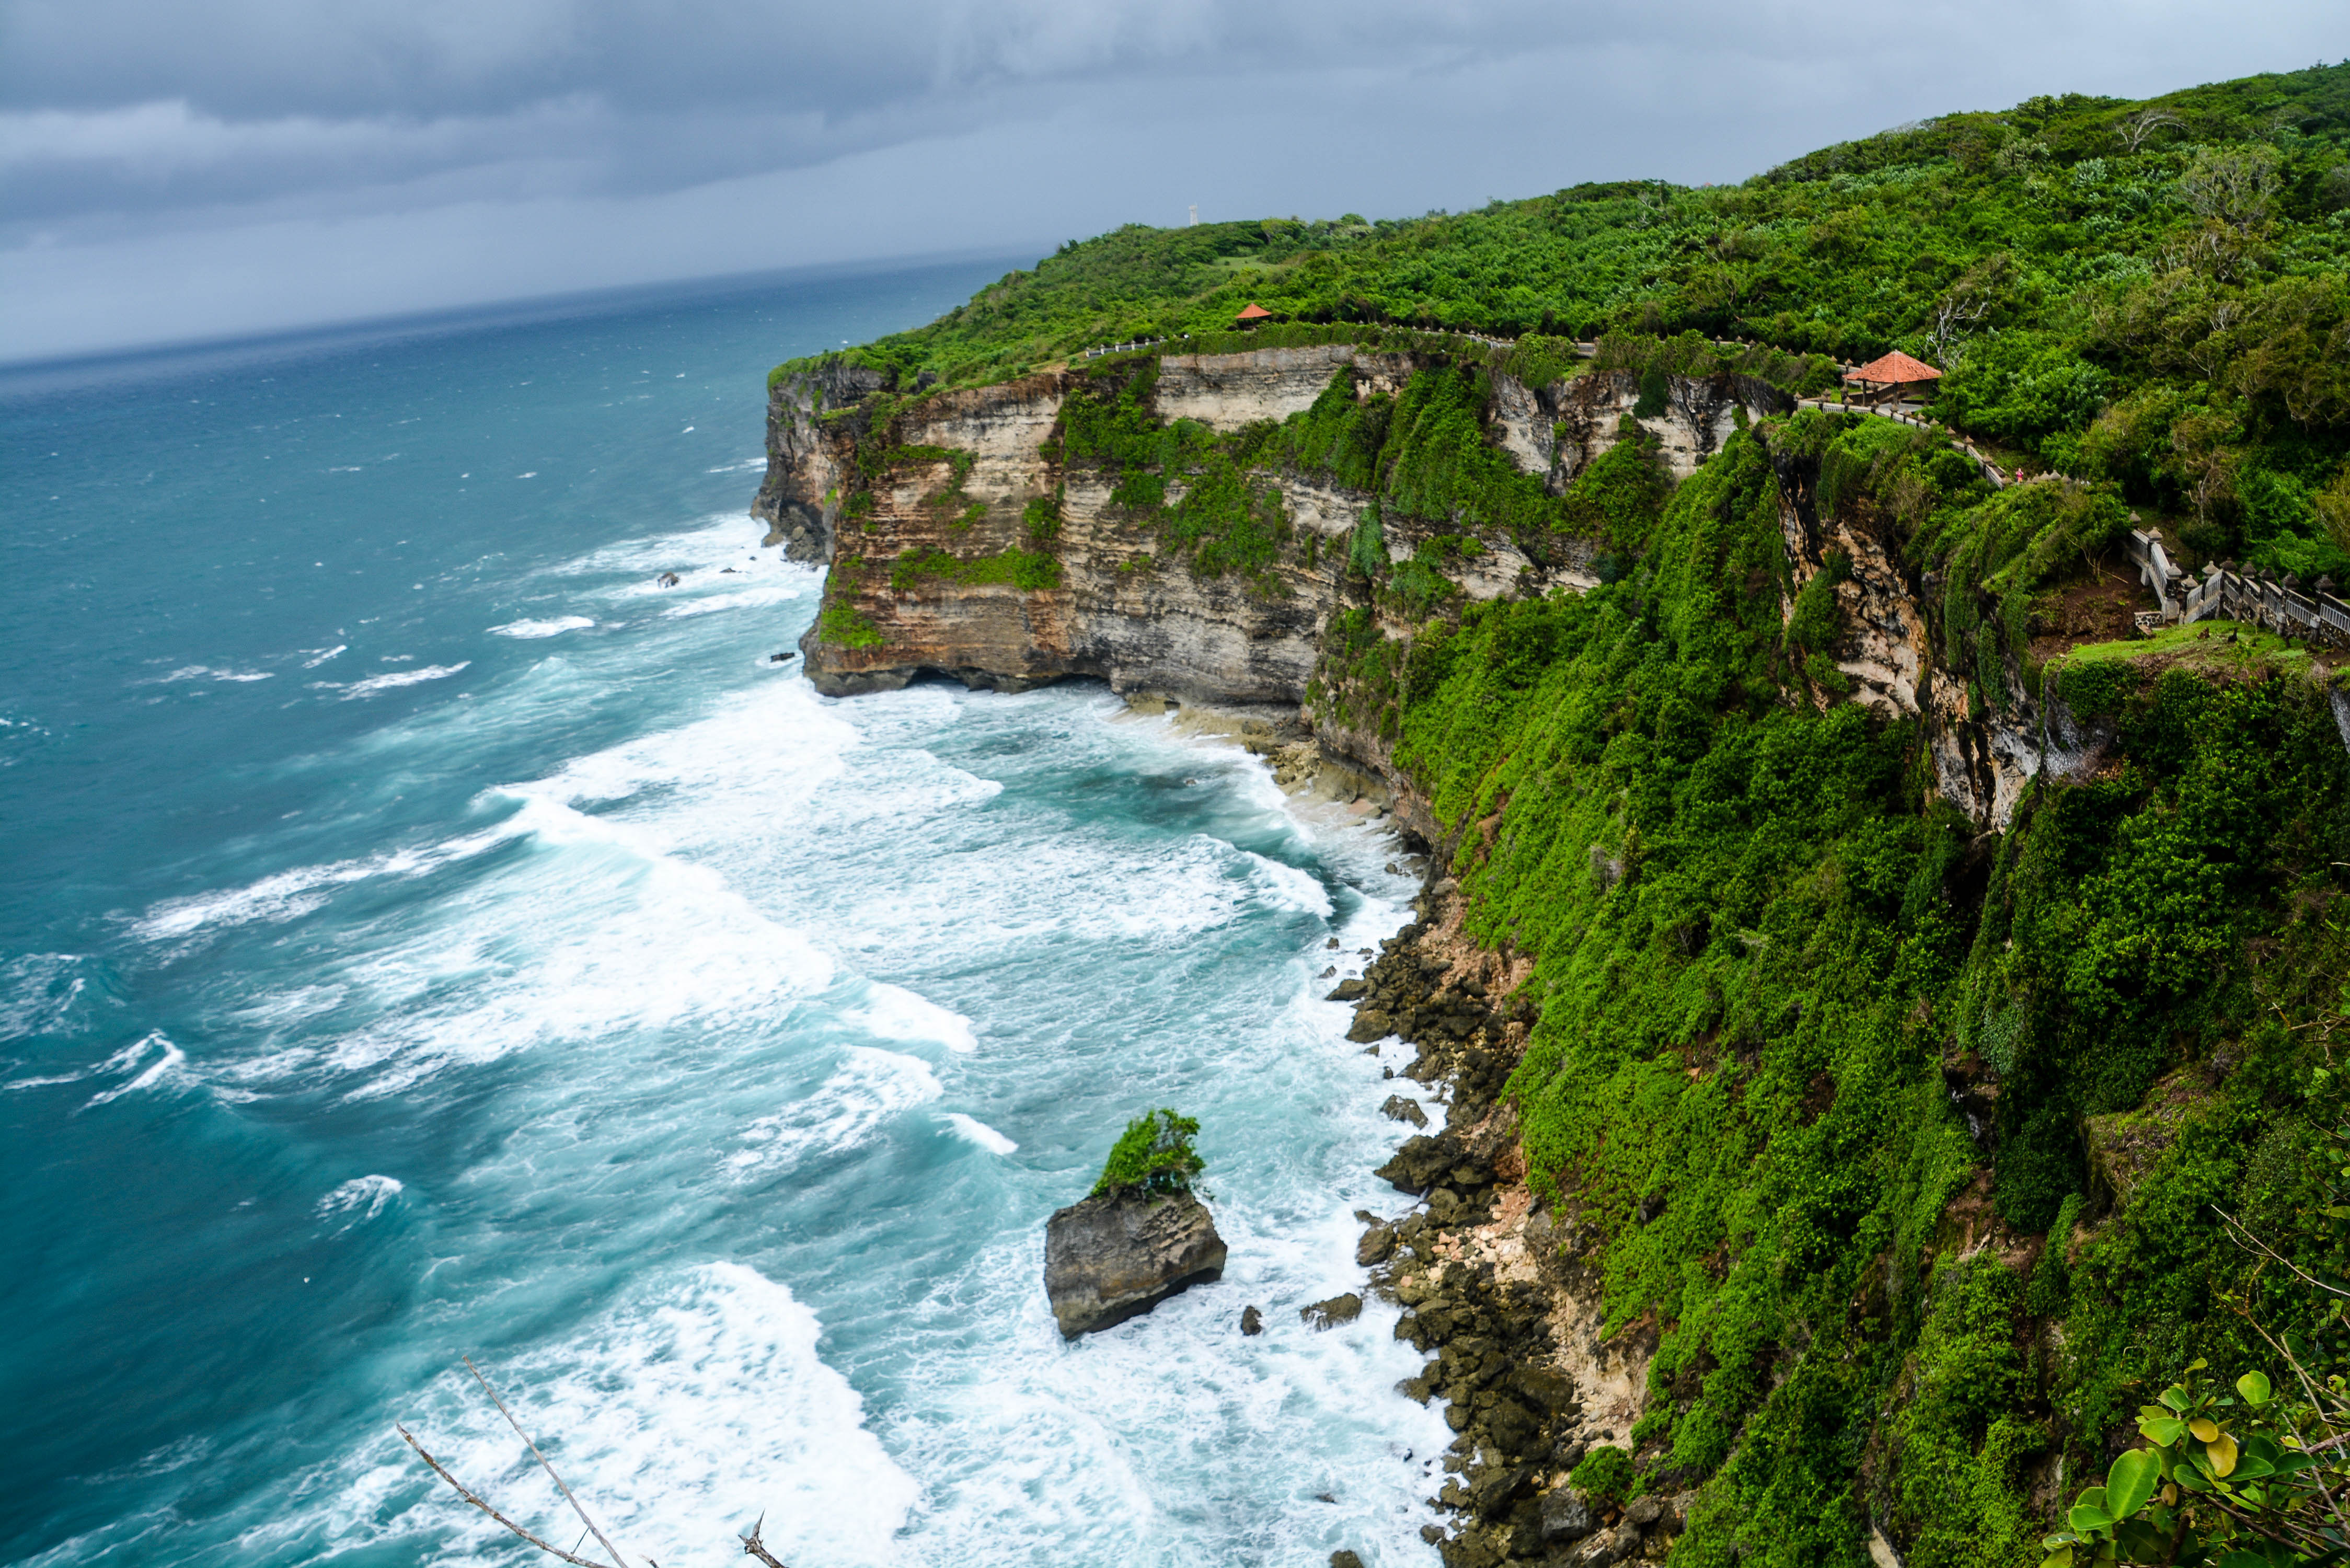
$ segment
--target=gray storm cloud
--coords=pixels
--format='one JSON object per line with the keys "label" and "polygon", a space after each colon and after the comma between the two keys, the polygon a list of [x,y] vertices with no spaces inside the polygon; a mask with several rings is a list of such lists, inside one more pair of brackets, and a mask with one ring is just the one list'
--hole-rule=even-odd
{"label": "gray storm cloud", "polygon": [[1193,201],[1208,214],[1421,211],[1622,175],[1734,180],[1821,142],[1950,109],[1995,107],[2043,90],[2137,94],[2308,61],[2343,44],[2335,0],[2284,0],[2255,9],[2174,0],[1837,7],[1693,0],[1658,5],[1311,0],[0,0],[0,358],[279,326],[579,287],[808,262],[1050,243],[1126,221],[1176,222]]}

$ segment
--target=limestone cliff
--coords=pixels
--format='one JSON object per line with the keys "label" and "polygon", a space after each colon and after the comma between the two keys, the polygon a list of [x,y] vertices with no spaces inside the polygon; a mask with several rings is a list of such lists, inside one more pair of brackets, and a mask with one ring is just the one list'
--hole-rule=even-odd
{"label": "limestone cliff", "polygon": [[[992,386],[945,390],[892,387],[884,373],[842,362],[777,378],[770,397],[767,472],[752,510],[792,558],[831,566],[819,618],[801,643],[811,680],[833,696],[896,688],[926,672],[1005,691],[1080,676],[1182,701],[1301,705],[1321,753],[1378,776],[1408,830],[1433,842],[1442,834],[1395,768],[1376,716],[1310,701],[1334,615],[1403,640],[1430,607],[1376,591],[1358,569],[1367,536],[1389,566],[1434,558],[1457,604],[1596,586],[1607,555],[1597,540],[1419,518],[1308,469],[1260,470],[1277,544],[1249,570],[1201,570],[1167,532],[1185,480],[1170,475],[1160,497],[1137,502],[1115,466],[1068,452],[1066,406],[1089,382],[1088,370],[1058,367]],[[2016,670],[1988,706],[1963,682],[1934,678],[1933,585],[1904,566],[1891,530],[1866,515],[1820,514],[1816,463],[1776,453],[1786,557],[1786,604],[1835,557],[1846,575],[1833,588],[1846,634],[1831,654],[1840,680],[1811,689],[1816,702],[1851,701],[1927,730],[1940,793],[1985,829],[2003,826],[2041,759],[2041,718]],[[1685,480],[1740,428],[1793,406],[1778,389],[1749,376],[1667,377],[1661,406],[1632,373],[1587,372],[1535,387],[1487,369],[1482,440],[1555,497],[1633,434],[1667,479]],[[1262,432],[1307,413],[1339,383],[1359,401],[1395,398],[1431,358],[1337,345],[1157,359],[1141,410],[1157,428]]]}
{"label": "limestone cliff", "polygon": [[[1792,619],[1796,595],[1836,557],[1844,574],[1832,588],[1844,634],[1830,657],[1848,692],[1812,685],[1814,701],[1852,701],[1888,719],[1922,721],[1940,794],[1984,829],[2005,827],[2048,744],[2037,699],[2011,660],[1998,672],[1996,701],[1976,712],[1966,680],[1937,677],[1931,611],[1939,582],[1904,565],[1890,519],[1862,506],[1823,517],[1818,508],[1818,465],[1789,453],[1774,453],[1782,529],[1790,576],[1783,592],[1783,613]],[[2060,766],[2069,754],[2057,746]]]}
{"label": "limestone cliff", "polygon": [[[1202,576],[1169,558],[1152,516],[1114,499],[1110,479],[1088,464],[1060,461],[1053,441],[1062,404],[1081,373],[1056,369],[994,386],[897,400],[878,373],[846,366],[778,379],[770,400],[767,474],[752,510],[792,558],[832,565],[821,620],[804,646],[812,680],[831,694],[893,688],[927,670],[1007,690],[1078,675],[1196,700],[1301,701],[1315,663],[1317,638],[1334,609],[1369,601],[1346,555],[1374,497],[1294,473],[1275,480],[1289,526],[1280,557],[1263,574]],[[1226,432],[1305,411],[1347,365],[1364,399],[1396,390],[1420,364],[1417,358],[1337,346],[1162,359],[1151,395],[1157,417]],[[1513,460],[1559,488],[1615,444],[1639,390],[1631,376],[1591,375],[1535,389],[1497,375],[1492,437]],[[1784,395],[1751,378],[1677,379],[1666,410],[1641,421],[1676,478],[1694,470],[1738,422],[1783,408]],[[1472,600],[1591,583],[1588,549],[1568,545],[1540,563],[1505,531],[1469,529],[1476,551],[1457,559],[1453,578]],[[1382,532],[1388,557],[1399,561],[1453,526],[1388,514]],[[1056,513],[1040,549],[1035,508]]]}

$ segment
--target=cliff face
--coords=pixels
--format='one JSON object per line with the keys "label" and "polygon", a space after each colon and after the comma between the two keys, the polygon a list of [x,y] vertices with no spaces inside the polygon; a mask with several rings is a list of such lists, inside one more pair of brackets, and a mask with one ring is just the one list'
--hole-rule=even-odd
{"label": "cliff face", "polygon": [[788,559],[804,562],[828,561],[831,530],[837,514],[837,494],[842,476],[836,463],[837,443],[828,437],[822,417],[851,411],[860,400],[884,389],[886,379],[880,372],[842,362],[808,374],[777,378],[771,385],[767,433],[768,472],[751,507],[752,516],[770,525],[763,545],[784,545]]}
{"label": "cliff face", "polygon": [[[1113,498],[1114,481],[1091,464],[1063,462],[1055,437],[1063,402],[1084,378],[1064,369],[879,410],[878,373],[847,368],[779,379],[771,394],[767,474],[752,510],[792,558],[832,565],[821,619],[803,644],[812,680],[833,695],[894,688],[927,670],[1006,690],[1080,675],[1193,700],[1300,702],[1330,613],[1368,600],[1346,562],[1373,495],[1290,473],[1273,480],[1288,525],[1276,557],[1263,572],[1201,576],[1168,556],[1156,516]],[[1338,346],[1162,359],[1149,398],[1153,416],[1226,432],[1305,412],[1348,365],[1362,400],[1400,389],[1421,361]],[[1537,389],[1495,375],[1492,439],[1523,469],[1543,473],[1555,493],[1623,438],[1617,427],[1639,398],[1634,377],[1592,375]],[[1456,555],[1449,574],[1471,600],[1592,583],[1589,549],[1571,542],[1537,562],[1507,532],[1388,515],[1380,526],[1388,557],[1401,562],[1437,536],[1474,539],[1474,552]],[[1733,430],[1741,410],[1754,418],[1783,407],[1785,397],[1759,380],[1676,379],[1669,408],[1640,423],[1676,477],[1685,476]],[[879,469],[859,494],[859,459]],[[1038,508],[1056,514],[1039,535]]]}
{"label": "cliff face", "polygon": [[[2119,500],[2054,481],[1991,488],[1942,437],[1899,423],[1787,411],[1764,382],[1588,373],[1535,387],[1499,369],[1338,347],[1108,364],[930,396],[847,370],[778,382],[759,514],[796,557],[832,566],[806,664],[827,693],[888,689],[927,670],[1003,689],[1082,674],[1129,691],[1291,710],[1217,716],[1289,786],[1375,797],[1438,854],[1414,921],[1332,997],[1361,1000],[1352,1039],[1413,1044],[1410,1080],[1450,1083],[1440,1128],[1409,1139],[1385,1171],[1416,1211],[1367,1231],[1357,1254],[1431,1363],[1404,1390],[1451,1403],[1450,1562],[1505,1563],[1627,1558],[1798,1524],[1769,1562],[1853,1561],[1857,1543],[1951,1562],[1943,1477],[2054,1518],[2065,1468],[2105,1449],[2121,1386],[2142,1375],[2137,1327],[2169,1300],[2107,1265],[2198,1199],[2175,1184],[2158,1207],[2109,1173],[2114,1133],[2160,1085],[2221,1084],[2243,1049],[2298,1050],[2333,996],[2262,977],[2344,972],[2343,935],[2290,910],[2307,862],[2350,863],[2337,732],[2350,745],[2350,680],[2224,639],[2116,652],[2132,607],[2116,586],[2070,568],[2123,525]],[[1573,1479],[1589,1450],[1617,1449],[1649,1492],[1604,1522]],[[2014,1450],[1982,1438],[1983,1366],[2006,1381],[1993,1403],[2045,1439]],[[2154,786],[2074,795],[2032,780],[2127,779],[2137,769]],[[2206,939],[2223,929],[2267,932],[2256,961]],[[2243,760],[2274,753],[2297,771],[2272,790]],[[1428,1107],[1398,1095],[1388,1114],[1426,1127]],[[2182,1067],[2179,1041],[2227,1042]],[[2080,985],[2086,953],[2115,980]]]}
{"label": "cliff face", "polygon": [[1823,518],[1817,507],[1818,469],[1814,462],[1781,456],[1773,462],[1780,488],[1780,521],[1791,581],[1783,593],[1783,618],[1793,619],[1796,596],[1838,556],[1847,574],[1831,588],[1844,634],[1830,658],[1850,692],[1812,688],[1816,703],[1851,701],[1889,720],[1920,720],[1931,755],[1938,793],[1984,830],[2004,829],[2048,748],[2061,771],[2074,754],[2044,734],[2039,704],[2014,668],[2002,670],[1997,701],[1976,714],[1965,680],[1937,679],[1929,610],[1938,584],[1901,564],[1899,545],[1877,517],[1846,513]]}
{"label": "cliff face", "polygon": [[[1269,475],[1285,525],[1277,551],[1262,570],[1201,575],[1163,536],[1165,514],[1120,498],[1115,471],[1064,453],[1064,406],[1085,375],[1059,369],[987,387],[906,398],[889,392],[879,372],[842,365],[779,379],[771,392],[767,473],[752,510],[792,558],[831,565],[821,616],[801,644],[812,680],[833,696],[898,688],[926,671],[1002,691],[1076,677],[1191,701],[1305,704],[1334,613],[1357,611],[1384,637],[1409,639],[1418,621],[1349,566],[1375,495],[1289,471]],[[1811,685],[1816,704],[1848,701],[1926,731],[1939,793],[1984,830],[2005,826],[2050,742],[2033,694],[2011,670],[1988,704],[1962,680],[1935,679],[1933,585],[1903,565],[1892,532],[1863,516],[1820,514],[1816,462],[1776,458],[1786,564],[1785,614],[1810,579],[1840,556],[1846,575],[1832,589],[1845,634],[1829,654],[1845,689]],[[1675,483],[1690,477],[1742,425],[1787,408],[1785,394],[1751,377],[1668,378],[1664,409],[1643,419],[1638,376],[1592,372],[1538,388],[1491,372],[1484,439],[1556,495],[1638,428],[1657,465]],[[1359,400],[1399,394],[1426,360],[1338,345],[1160,359],[1146,400],[1151,419],[1227,433],[1274,425],[1309,410],[1345,370]],[[1557,537],[1535,553],[1509,531],[1395,514],[1374,522],[1387,560],[1406,563],[1432,541],[1449,547],[1444,575],[1471,603],[1596,586],[1599,544]],[[1390,760],[1392,737],[1341,704],[1305,712],[1322,751],[1380,778],[1405,826],[1432,842],[1440,829]],[[2070,757],[2060,734],[2053,743],[2060,768]]]}

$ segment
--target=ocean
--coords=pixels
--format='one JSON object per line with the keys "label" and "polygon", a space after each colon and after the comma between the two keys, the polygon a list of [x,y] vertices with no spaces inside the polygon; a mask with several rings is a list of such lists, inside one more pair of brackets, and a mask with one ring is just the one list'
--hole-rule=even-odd
{"label": "ocean", "polygon": [[[0,375],[0,504],[9,523],[5,636],[0,641],[0,1563],[499,1565],[538,1559],[431,1475],[395,1423],[515,1519],[568,1549],[578,1524],[462,1365],[471,1355],[631,1564],[736,1562],[748,1527],[791,1564],[1322,1564],[1341,1547],[1377,1565],[1434,1562],[1419,1535],[1445,1423],[1393,1390],[1419,1366],[1387,1305],[1316,1333],[1296,1309],[1358,1285],[1354,1211],[1404,1206],[1371,1172],[1399,1134],[1378,1107],[1399,1087],[1323,994],[1409,916],[1399,846],[1378,826],[1284,799],[1260,765],[1081,683],[1009,696],[936,684],[834,702],[781,662],[814,614],[821,577],[757,545],[765,372],[775,361],[928,320],[1005,269],[1001,263],[716,284]],[[1045,1219],[1084,1194],[1126,1119],[1161,1105],[1198,1116],[1228,1273],[1107,1333],[1062,1343],[1040,1283]]]}

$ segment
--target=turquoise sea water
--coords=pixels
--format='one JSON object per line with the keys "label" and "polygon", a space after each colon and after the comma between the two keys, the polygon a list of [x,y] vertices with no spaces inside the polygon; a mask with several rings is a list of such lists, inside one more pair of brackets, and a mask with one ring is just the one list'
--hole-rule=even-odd
{"label": "turquoise sea water", "polygon": [[[1399,925],[1409,891],[1376,829],[1298,814],[1240,753],[1202,747],[1083,685],[1009,697],[936,685],[835,703],[765,656],[792,647],[814,611],[819,578],[755,546],[764,370],[775,359],[927,319],[1002,266],[671,291],[378,331],[0,376],[0,503],[9,553],[0,666],[0,1563],[507,1564],[529,1554],[440,1488],[392,1431],[401,1420],[469,1482],[567,1547],[578,1529],[457,1364],[473,1354],[633,1563],[740,1561],[732,1534],[764,1513],[768,1544],[795,1564],[1319,1564],[1341,1546],[1377,1564],[1432,1562],[1417,1534],[1443,1422],[1391,1390],[1418,1363],[1381,1308],[1328,1334],[1301,1325],[1296,1306],[1355,1286],[1353,1209],[1399,1203],[1368,1171],[1395,1140],[1380,1061],[1348,1044],[1322,973]],[[1076,1346],[1059,1341],[1039,1282],[1044,1217],[1082,1194],[1125,1117],[1161,1103],[1196,1113],[1232,1264],[1225,1280]]]}

